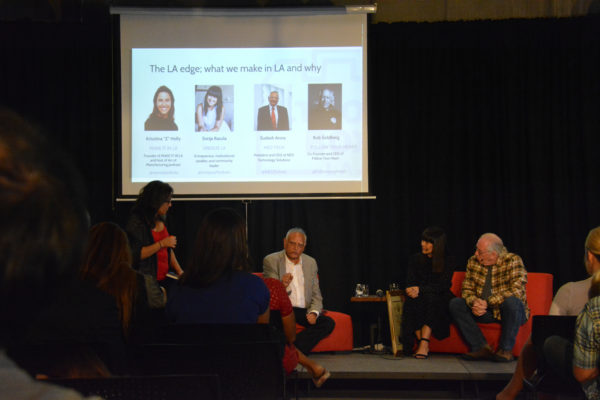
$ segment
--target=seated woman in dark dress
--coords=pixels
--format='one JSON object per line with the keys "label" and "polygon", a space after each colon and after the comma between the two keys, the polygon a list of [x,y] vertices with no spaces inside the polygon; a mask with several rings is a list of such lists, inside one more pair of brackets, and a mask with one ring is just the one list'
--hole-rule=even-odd
{"label": "seated woman in dark dress", "polygon": [[435,227],[429,227],[423,232],[421,240],[421,253],[414,254],[410,257],[407,269],[406,286],[406,299],[404,304],[402,325],[403,339],[403,347],[405,354],[411,354],[416,336],[418,344],[414,357],[418,359],[427,359],[429,354],[429,339],[432,334],[438,339],[443,339],[449,336],[450,315],[448,309],[448,304],[453,295],[450,290],[452,275],[454,271],[453,262],[445,255],[446,235],[442,229]]}
{"label": "seated woman in dark dress", "polygon": [[245,226],[243,218],[233,210],[228,208],[221,208],[212,211],[204,217],[198,232],[187,268],[170,291],[166,310],[169,321],[177,324],[228,323],[269,323],[269,291],[261,278],[250,273]]}

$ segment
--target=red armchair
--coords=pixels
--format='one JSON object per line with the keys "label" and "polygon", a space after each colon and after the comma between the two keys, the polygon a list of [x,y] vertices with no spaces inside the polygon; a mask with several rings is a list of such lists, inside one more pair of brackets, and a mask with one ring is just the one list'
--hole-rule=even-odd
{"label": "red armchair", "polygon": [[[522,325],[517,335],[513,353],[517,357],[520,353],[521,349],[531,334],[532,320],[532,315],[547,315],[552,301],[553,291],[553,275],[546,273],[536,273],[530,272],[527,274],[528,282],[526,287],[528,304],[531,312],[530,317],[526,323]],[[450,330],[450,336],[443,340],[438,340],[431,336],[430,351],[441,353],[466,353],[470,350],[463,340],[456,326],[451,323]],[[491,323],[489,324],[478,324],[492,349],[497,348],[501,331],[501,326],[497,323]],[[457,296],[460,296],[462,284],[465,276],[465,271],[457,271],[453,274],[451,291]]]}
{"label": "red armchair", "polygon": [[[323,314],[331,318],[335,321],[335,328],[329,336],[323,339],[313,348],[312,352],[323,352],[346,351],[351,351],[353,348],[353,328],[351,316],[347,314],[335,311],[323,310]],[[299,333],[305,329],[303,326],[296,324],[296,332]],[[253,273],[262,278],[264,273]]]}

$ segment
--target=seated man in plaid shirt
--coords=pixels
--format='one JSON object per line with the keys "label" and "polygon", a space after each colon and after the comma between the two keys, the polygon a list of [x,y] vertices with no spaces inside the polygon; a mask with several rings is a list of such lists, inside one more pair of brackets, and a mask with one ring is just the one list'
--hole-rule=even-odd
{"label": "seated man in plaid shirt", "polygon": [[[529,316],[526,294],[527,272],[521,259],[518,255],[508,252],[500,238],[491,232],[481,235],[477,243],[475,253],[467,262],[466,274],[462,286],[462,297],[451,299],[449,307],[454,321],[471,350],[462,357],[469,360],[492,360],[501,362],[513,360],[512,350],[520,326],[526,322]],[[500,323],[502,327],[498,350],[494,353],[476,323]]]}

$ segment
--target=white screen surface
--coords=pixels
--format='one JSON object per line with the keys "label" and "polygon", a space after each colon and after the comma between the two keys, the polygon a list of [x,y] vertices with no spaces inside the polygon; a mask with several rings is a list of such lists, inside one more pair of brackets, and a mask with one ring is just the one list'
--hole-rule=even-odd
{"label": "white screen surface", "polygon": [[[164,15],[153,13],[121,14],[121,136],[122,195],[134,195],[148,182],[156,179],[171,183],[177,195],[225,196],[368,193],[366,82],[366,16],[361,14],[240,16]],[[174,123],[165,124],[150,118],[157,89],[164,86],[171,92],[158,97],[170,99]],[[265,113],[272,92],[277,92],[278,99],[275,118]],[[219,101],[214,106],[206,92],[214,93],[214,87],[218,88]]]}

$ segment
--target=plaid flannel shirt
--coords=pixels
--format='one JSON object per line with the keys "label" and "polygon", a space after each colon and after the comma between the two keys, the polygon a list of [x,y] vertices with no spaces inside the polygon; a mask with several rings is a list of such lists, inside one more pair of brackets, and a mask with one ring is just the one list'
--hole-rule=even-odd
{"label": "plaid flannel shirt", "polygon": [[[528,320],[530,312],[527,302],[526,294],[527,272],[520,256],[512,253],[503,252],[499,257],[496,263],[492,268],[492,275],[491,280],[492,292],[491,296],[487,299],[488,307],[492,312],[495,319],[501,320],[500,307],[506,297],[514,296],[520,299],[524,303],[526,317]],[[465,278],[462,284],[462,297],[471,308],[474,300],[481,297],[484,286],[487,273],[487,268],[479,263],[475,255],[468,259]]]}
{"label": "plaid flannel shirt", "polygon": [[[578,316],[576,324],[573,355],[573,365],[583,369],[593,369],[599,366],[600,360],[600,295],[589,300],[582,311]],[[582,386],[588,400],[593,400],[600,399],[600,393],[598,389],[598,377]]]}

